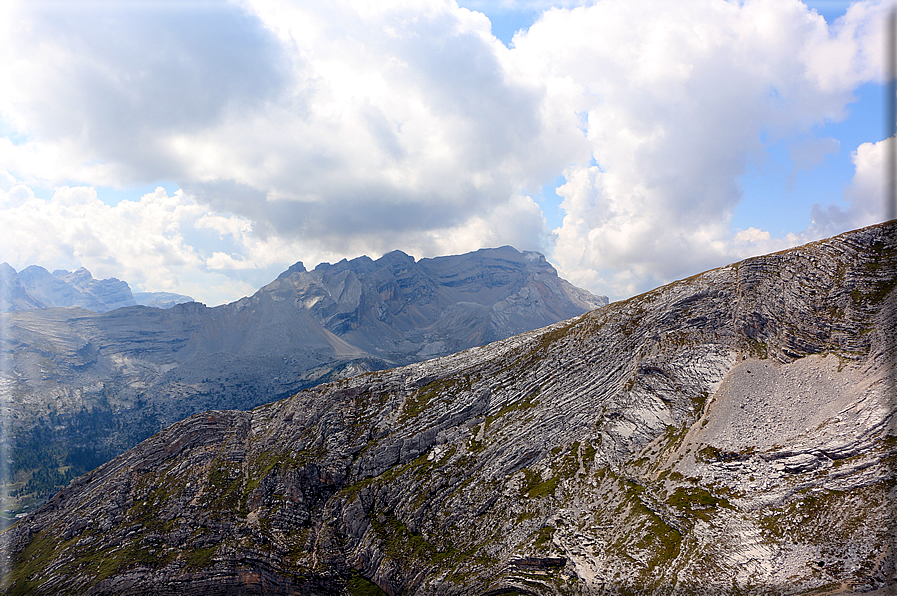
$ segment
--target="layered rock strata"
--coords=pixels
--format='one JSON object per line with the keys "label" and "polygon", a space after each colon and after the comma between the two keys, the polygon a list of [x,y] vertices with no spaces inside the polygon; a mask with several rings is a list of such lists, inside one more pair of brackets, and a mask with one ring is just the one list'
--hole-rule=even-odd
{"label": "layered rock strata", "polygon": [[[322,382],[362,372],[411,363],[493,341],[572,317],[607,303],[607,298],[593,295],[564,281],[541,254],[504,247],[418,261],[396,250],[375,261],[367,257],[321,265],[309,272],[299,262],[252,296],[213,309],[198,303],[178,304],[167,310],[132,306],[100,314],[79,309],[28,310],[4,315],[0,338],[4,366],[0,368],[0,387],[7,399],[1,406],[12,438],[10,490],[28,499],[49,497],[48,489],[67,484],[66,475],[86,472],[175,421],[206,409],[249,409]],[[81,271],[63,277],[86,288],[91,274]],[[26,268],[37,276],[59,284],[64,281],[39,268]]]}
{"label": "layered rock strata", "polygon": [[897,585],[893,542],[897,444],[890,393],[897,293],[897,224],[892,222],[707,272],[551,326],[435,360],[335,381],[248,412],[210,411],[179,422],[68,486],[41,509],[4,533],[7,594],[433,594],[837,594],[893,590]]}

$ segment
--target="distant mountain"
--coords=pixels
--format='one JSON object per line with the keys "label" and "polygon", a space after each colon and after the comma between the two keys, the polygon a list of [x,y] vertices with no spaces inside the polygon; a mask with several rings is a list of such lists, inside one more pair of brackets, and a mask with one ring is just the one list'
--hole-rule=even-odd
{"label": "distant mountain", "polygon": [[509,246],[460,255],[416,260],[401,251],[394,251],[376,260],[362,257],[332,265],[323,263],[310,273],[298,262],[254,296],[235,303],[238,309],[270,303],[269,309],[291,313],[299,306],[314,323],[348,343],[358,352],[402,364],[483,344],[566,319],[607,304],[607,298],[596,296],[563,280],[540,253],[520,252]]}
{"label": "distant mountain", "polygon": [[212,309],[195,302],[176,305],[166,310],[133,306],[100,313],[79,309],[22,310],[5,315],[8,332],[0,345],[8,366],[0,372],[0,381],[11,390],[8,412],[15,444],[10,454],[22,479],[39,468],[44,471],[10,489],[18,495],[44,493],[119,453],[162,428],[193,413],[210,409],[250,409],[319,383],[361,372],[394,367],[462,350],[560,321],[606,304],[607,297],[597,297],[564,281],[541,254],[502,247],[462,255],[418,260],[398,251],[373,260],[367,257],[321,265],[308,272],[299,262],[253,295]]}
{"label": "distant mountain", "polygon": [[133,295],[129,286],[126,282],[113,278],[99,280],[93,278],[90,272],[83,267],[73,272],[58,270],[51,273],[43,267],[32,265],[18,273],[6,262],[0,264],[0,283],[2,287],[0,294],[0,312],[27,310],[39,308],[78,307],[97,312],[106,312],[119,308],[141,304],[162,308],[169,308],[175,304],[193,301],[187,296],[163,292],[152,292]]}
{"label": "distant mountain", "polygon": [[[894,548],[897,442],[891,395],[897,322],[897,220],[811,244],[715,269],[541,329],[444,357],[325,384],[249,412],[209,411],[181,421],[76,481],[1,536],[9,562],[6,594],[178,595],[207,594],[489,596],[893,594],[897,584]],[[371,338],[365,331],[388,321],[395,335],[376,345],[391,353],[422,353],[403,345],[401,327],[419,319],[433,328],[442,318],[428,308],[446,290],[528,313],[538,285],[525,258],[501,259],[490,253],[420,266],[398,255],[306,272],[298,267],[245,302],[218,309],[178,351],[195,353],[214,339],[228,355],[247,343],[258,353],[263,336],[280,345],[290,334],[279,314],[289,307],[307,315],[301,329],[322,329],[317,345],[348,353],[358,349],[345,338]],[[164,341],[151,335],[128,366],[147,368],[162,359]],[[78,348],[84,365],[108,348]],[[178,319],[186,327],[200,309],[187,304]],[[172,311],[153,311],[160,325]],[[482,322],[505,318],[479,315]]]}
{"label": "distant mountain", "polygon": [[167,292],[138,292],[132,294],[137,305],[149,306],[150,307],[165,309],[171,308],[176,305],[195,301],[192,297],[175,293]]}

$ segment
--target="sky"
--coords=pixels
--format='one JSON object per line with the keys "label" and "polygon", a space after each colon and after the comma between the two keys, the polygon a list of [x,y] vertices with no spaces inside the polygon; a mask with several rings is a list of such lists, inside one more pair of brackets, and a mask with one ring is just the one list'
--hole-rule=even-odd
{"label": "sky", "polygon": [[18,271],[30,265],[71,270],[84,266],[97,278],[118,277],[137,290],[185,293],[211,306],[247,296],[299,260],[308,267],[366,254],[374,258],[397,248],[419,259],[503,245],[544,253],[564,278],[597,294],[621,299],[705,270],[882,221],[884,130],[884,24],[890,1],[707,0],[461,0],[237,0],[12,0],[0,4],[0,257]]}

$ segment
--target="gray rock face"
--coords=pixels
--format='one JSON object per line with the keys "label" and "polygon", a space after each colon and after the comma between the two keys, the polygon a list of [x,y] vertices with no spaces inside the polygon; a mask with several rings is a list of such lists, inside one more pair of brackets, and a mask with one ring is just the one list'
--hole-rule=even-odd
{"label": "gray rock face", "polygon": [[89,271],[83,267],[74,272],[59,270],[52,273],[39,266],[30,266],[18,273],[6,263],[1,263],[0,268],[0,280],[2,287],[0,294],[0,311],[5,312],[42,308],[65,307],[79,307],[98,312],[104,312],[136,304],[127,283],[114,278],[99,280],[93,278]]}
{"label": "gray rock face", "polygon": [[0,312],[6,312],[14,310],[24,310],[43,307],[43,303],[29,294],[23,285],[16,271],[5,262],[0,264]]}
{"label": "gray rock face", "polygon": [[[439,356],[552,323],[607,303],[563,281],[541,255],[503,247],[459,256],[417,261],[397,251],[375,261],[366,257],[318,267],[310,273],[299,263],[250,297],[212,309],[197,303],[178,304],[167,310],[134,306],[103,313],[74,309],[51,309],[16,312],[5,316],[8,332],[1,343],[9,366],[0,376],[11,398],[5,409],[16,441],[12,453],[15,472],[29,472],[28,463],[38,461],[57,480],[23,487],[26,494],[45,492],[68,481],[57,471],[61,462],[83,472],[115,456],[166,425],[206,409],[249,409],[327,380]],[[92,287],[86,271],[58,278],[29,267],[27,278],[41,278],[48,289],[67,280],[67,287]],[[61,297],[61,289],[44,292]]]}
{"label": "gray rock face", "polygon": [[132,306],[136,304],[129,286],[126,282],[114,278],[95,280],[87,269],[82,267],[73,272],[58,270],[53,272],[53,277],[65,282],[78,291],[88,300],[95,300],[95,306],[89,306],[75,301],[71,304],[63,304],[55,303],[54,306],[80,306],[99,312],[103,312],[126,306]]}
{"label": "gray rock face", "polygon": [[167,292],[138,292],[133,294],[134,301],[139,305],[165,309],[171,308],[176,305],[195,301],[192,297],[175,293]]}
{"label": "gray rock face", "polygon": [[495,249],[485,249],[463,255],[416,260],[400,251],[394,251],[375,261],[366,256],[332,265],[324,263],[307,273],[300,262],[262,290],[274,301],[304,308],[312,320],[361,351],[401,364],[450,353],[551,324],[607,304],[607,298],[595,296],[559,278],[555,270],[540,253],[518,251],[507,246]]}
{"label": "gray rock face", "polygon": [[59,307],[78,307],[97,312],[107,312],[121,307],[141,305],[159,308],[170,308],[174,305],[194,301],[188,296],[166,292],[147,292],[132,294],[130,287],[126,282],[113,278],[100,280],[94,279],[88,270],[83,267],[74,272],[59,269],[51,273],[40,266],[30,266],[18,273],[6,263],[0,263],[0,312],[6,312]]}
{"label": "gray rock face", "polygon": [[[374,584],[389,594],[759,594],[892,592],[897,585],[894,549],[897,435],[890,401],[897,301],[897,221],[717,269],[544,328],[449,356],[324,384],[249,412],[210,411],[179,422],[80,479],[3,534],[10,594],[370,594]],[[339,282],[347,304],[355,300],[354,284]]]}

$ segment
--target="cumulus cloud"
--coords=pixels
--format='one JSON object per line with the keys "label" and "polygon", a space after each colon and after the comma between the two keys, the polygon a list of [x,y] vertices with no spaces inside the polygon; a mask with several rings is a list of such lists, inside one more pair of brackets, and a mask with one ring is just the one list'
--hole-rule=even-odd
{"label": "cumulus cloud", "polygon": [[839,233],[846,230],[862,227],[881,221],[885,202],[885,172],[884,168],[887,145],[897,142],[894,137],[875,143],[864,143],[851,155],[855,168],[855,173],[850,185],[845,193],[846,205],[823,205],[815,204],[812,209],[812,223],[806,235],[812,237],[823,237]]}
{"label": "cumulus cloud", "polygon": [[[486,16],[440,1],[405,3],[301,3],[260,0],[237,5],[224,3],[212,11],[133,9],[125,2],[99,14],[18,7],[23,29],[44,31],[38,38],[10,31],[4,52],[15,56],[5,74],[10,80],[25,79],[27,84],[5,94],[4,111],[15,115],[29,142],[0,148],[0,158],[16,166],[19,178],[36,181],[47,178],[46,162],[55,163],[49,183],[73,180],[119,187],[135,181],[176,180],[185,192],[215,209],[251,218],[260,233],[302,238],[326,251],[349,244],[361,251],[389,250],[382,238],[429,233],[443,238],[509,203],[524,185],[538,187],[564,164],[564,156],[546,159],[541,142],[540,89],[509,77],[503,65],[505,47],[492,36]],[[531,233],[523,248],[539,248],[543,236]],[[527,229],[540,228],[538,216],[526,224]]]}
{"label": "cumulus cloud", "polygon": [[[17,81],[0,92],[0,108],[33,144],[32,152],[48,151],[47,144],[57,149],[62,171],[51,175],[51,182],[83,177],[99,183],[122,182],[182,174],[182,164],[170,141],[181,135],[200,134],[233,113],[252,111],[280,92],[286,80],[286,56],[274,37],[258,20],[223,3],[158,3],[106,2],[39,2],[11,3],[3,43],[4,62],[0,69],[5,81]],[[42,170],[35,177],[48,176]]]}
{"label": "cumulus cloud", "polygon": [[[8,190],[0,190],[0,226],[5,232],[0,238],[0,257],[18,270],[32,264],[39,264],[51,270],[87,267],[95,277],[117,277],[129,282],[135,291],[173,291],[188,294],[208,304],[219,304],[253,292],[280,272],[282,263],[294,261],[298,245],[279,239],[264,240],[253,234],[251,222],[239,216],[213,212],[178,191],[171,196],[161,187],[137,200],[125,200],[111,207],[97,198],[95,189],[87,187],[57,187],[49,199],[37,198],[29,186],[14,183]],[[198,247],[208,244],[205,234],[217,236],[216,246],[227,246],[230,252],[204,251]],[[253,269],[254,274],[247,281],[231,275],[231,269]]]}
{"label": "cumulus cloud", "polygon": [[[799,2],[757,1],[740,4],[709,1],[681,3],[605,1],[587,7],[550,11],[525,34],[515,37],[515,58],[538,67],[544,80],[563,73],[573,85],[545,103],[547,109],[563,114],[580,113],[595,165],[580,163],[566,169],[567,184],[558,189],[566,216],[558,231],[554,255],[567,275],[588,284],[606,283],[611,294],[621,296],[747,255],[772,243],[756,235],[735,238],[727,223],[742,196],[737,179],[762,149],[763,134],[776,138],[809,134],[814,123],[840,119],[856,85],[880,65],[857,32],[880,27],[882,8],[867,4],[852,8],[833,29]],[[818,57],[838,54],[837,63],[829,70]],[[829,150],[824,139],[805,142]]]}
{"label": "cumulus cloud", "polygon": [[[230,173],[235,187],[250,187],[265,195],[248,213],[246,202],[237,193],[186,187],[217,206],[266,221],[273,232],[313,238],[325,247],[343,246],[348,236],[358,246],[378,250],[385,234],[415,236],[423,230],[443,236],[509,201],[523,183],[539,183],[549,170],[541,163],[538,89],[511,79],[503,69],[502,56],[507,50],[492,36],[485,16],[445,3],[382,3],[354,6],[341,2],[311,5],[272,1],[252,3],[251,9],[310,65],[305,78],[295,80],[293,93],[308,93],[301,119],[283,111],[283,118],[265,118],[249,131],[239,121],[223,136],[237,138],[263,130],[268,143],[260,148],[250,142],[229,146],[229,152],[215,159],[216,179]],[[278,147],[277,155],[256,155],[256,151],[269,152],[272,143]],[[221,144],[212,139],[201,153]]]}
{"label": "cumulus cloud", "polygon": [[[293,0],[241,0],[233,2],[13,2],[0,9],[0,77],[18,84],[0,86],[0,180],[4,218],[28,220],[21,230],[53,229],[60,246],[41,245],[24,231],[2,246],[12,263],[68,261],[144,283],[202,296],[199,282],[248,290],[259,278],[296,260],[331,260],[399,248],[420,258],[502,244],[549,251],[567,277],[597,292],[621,296],[799,238],[773,238],[761,229],[730,230],[730,217],[742,197],[738,179],[764,149],[763,139],[802,139],[793,149],[794,168],[811,168],[833,150],[832,141],[814,136],[814,125],[843,118],[857,86],[879,76],[882,3],[858,1],[832,26],[796,0],[688,0],[602,0],[586,5],[538,0],[509,3],[506,10],[541,12],[541,17],[508,48],[491,35],[491,23],[483,14],[446,0],[297,2]],[[172,180],[182,189],[107,206],[91,194],[91,186],[122,187]],[[563,172],[567,181],[558,191],[566,217],[553,232],[527,190],[540,188]],[[863,218],[830,210],[828,228]],[[856,189],[865,184],[866,152],[858,150]],[[51,199],[35,198],[30,188],[58,186]]]}

